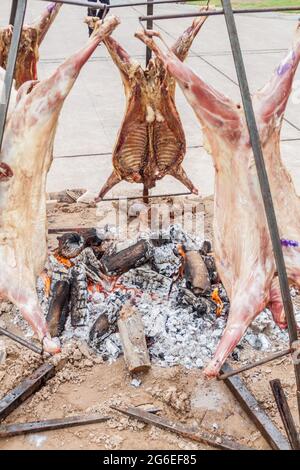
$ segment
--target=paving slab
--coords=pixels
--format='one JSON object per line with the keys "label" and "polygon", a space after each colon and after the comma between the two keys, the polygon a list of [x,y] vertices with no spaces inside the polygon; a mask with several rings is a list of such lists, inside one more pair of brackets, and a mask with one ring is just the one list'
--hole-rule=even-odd
{"label": "paving slab", "polygon": [[[55,158],[48,177],[48,191],[81,186],[95,192],[102,186],[112,170],[111,155],[122,119],[125,105],[123,86],[117,69],[111,60],[105,48],[101,44],[84,68],[64,106],[60,120],[55,145]],[[264,85],[291,43],[293,32],[297,24],[298,15],[288,14],[249,14],[236,17],[251,90],[254,91]],[[240,99],[236,76],[224,19],[220,17],[209,18],[194,42],[188,61],[192,68],[216,88],[236,100]],[[39,77],[46,78],[69,56],[82,46],[87,39],[87,26],[83,23],[86,12],[86,8],[64,5],[40,50]],[[203,142],[201,130],[192,110],[179,89],[176,100],[186,134],[188,149],[184,165],[187,172],[203,195],[213,194],[214,172],[211,159],[202,147]],[[282,138],[288,142],[281,143],[283,157],[291,173],[297,189],[300,193],[300,121],[299,104],[290,99],[286,115],[287,121],[283,127]],[[145,46],[133,36],[140,27],[138,16],[146,13],[146,6],[141,7],[119,8],[113,10],[121,19],[122,23],[115,32],[115,36],[136,60],[145,63]],[[154,25],[171,45],[181,32],[191,23],[192,19],[156,21]],[[183,191],[184,187],[173,178],[167,177],[156,185],[154,193]],[[177,13],[197,10],[196,6],[177,4],[155,6],[155,13]],[[28,0],[27,21],[34,19],[45,7],[45,3],[37,0]],[[142,186],[122,183],[113,190],[114,195],[141,193]],[[0,0],[0,25],[7,25],[11,0]],[[300,69],[296,78],[300,82]],[[111,3],[122,3],[116,0]]]}

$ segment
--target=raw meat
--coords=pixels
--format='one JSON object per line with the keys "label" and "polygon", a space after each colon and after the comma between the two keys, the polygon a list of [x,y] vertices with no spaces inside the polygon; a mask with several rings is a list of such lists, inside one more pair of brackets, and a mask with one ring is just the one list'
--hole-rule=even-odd
{"label": "raw meat", "polygon": [[[82,67],[101,41],[116,28],[120,21],[111,15],[100,26],[100,20],[86,46],[62,64],[50,78],[40,82],[34,81],[26,82],[18,91],[13,93],[5,130],[2,150],[0,158],[0,296],[16,304],[24,318],[28,321],[44,346],[45,351],[55,352],[59,349],[55,341],[51,340],[38,300],[36,290],[36,278],[43,271],[47,257],[46,194],[45,190],[46,178],[53,156],[53,144],[59,115],[65,99],[73,86]],[[2,79],[0,83],[2,88],[4,72],[1,68]]]}
{"label": "raw meat", "polygon": [[[156,182],[167,174],[171,175],[180,181],[191,191],[197,195],[198,192],[181,165],[186,152],[186,144],[184,132],[174,101],[175,89],[175,81],[167,72],[163,62],[156,58],[152,59],[146,69],[134,60],[129,55],[116,40],[110,37],[104,42],[114,62],[120,71],[125,90],[127,104],[125,114],[113,153],[113,162],[114,170],[101,190],[96,202],[102,199],[109,190],[123,179],[129,182],[142,183],[147,189],[155,186]],[[195,19],[193,23],[174,44],[172,50],[181,62],[185,59],[193,41],[206,19],[206,17]],[[87,22],[92,28],[94,18],[88,18]],[[136,36],[144,40],[143,34],[141,33]]]}
{"label": "raw meat", "polygon": [[[207,150],[211,153],[216,169],[214,215],[214,246],[218,272],[230,298],[231,306],[228,323],[213,359],[205,370],[206,376],[216,376],[229,354],[239,342],[248,327],[256,316],[266,307],[270,308],[277,323],[282,327],[286,325],[278,279],[255,164],[242,105],[235,103],[207,84],[187,66],[181,63],[171,51],[164,53],[153,40],[153,33],[148,32],[148,44],[162,60],[170,73],[175,77],[196,114],[202,126]],[[292,48],[276,70],[272,78],[264,88],[255,94],[253,102],[274,201],[289,279],[291,283],[300,285],[300,202],[289,174],[283,164],[280,154],[280,133],[287,102],[292,89],[293,78],[300,59],[300,27],[298,24]]]}
{"label": "raw meat", "polygon": [[[37,80],[37,63],[39,59],[39,48],[45,36],[56,17],[62,5],[53,2],[48,4],[45,10],[41,16],[31,24],[23,26],[18,55],[15,72],[15,84],[17,89],[25,82],[29,80]],[[9,50],[13,32],[13,26],[10,26],[0,29],[0,66],[6,68]]]}

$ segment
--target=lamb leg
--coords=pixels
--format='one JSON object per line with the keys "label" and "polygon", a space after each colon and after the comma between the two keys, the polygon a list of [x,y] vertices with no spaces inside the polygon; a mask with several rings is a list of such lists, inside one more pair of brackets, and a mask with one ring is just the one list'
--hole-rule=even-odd
{"label": "lamb leg", "polygon": [[47,5],[47,6],[45,10],[40,17],[31,23],[30,26],[31,27],[36,29],[38,33],[38,45],[40,46],[46,35],[50,27],[53,23],[59,11],[62,6],[62,4],[52,2]]}
{"label": "lamb leg", "polygon": [[282,118],[286,108],[288,100],[292,90],[292,85],[295,74],[300,61],[300,22],[299,22],[295,32],[294,39],[292,47],[284,59],[276,69],[270,81],[259,91],[255,94],[253,99],[256,115],[265,123],[275,122]]}
{"label": "lamb leg", "polygon": [[188,177],[185,171],[181,165],[180,166],[170,171],[170,175],[177,179],[179,181],[186,186],[188,190],[192,192],[193,194],[198,195],[198,189],[194,186],[192,182]]}
{"label": "lamb leg", "polygon": [[101,201],[107,193],[108,192],[117,184],[121,181],[121,179],[116,172],[117,171],[113,171],[112,173],[100,191],[98,197],[94,199],[96,200],[93,202],[97,203]]}
{"label": "lamb leg", "polygon": [[139,31],[135,36],[142,40],[156,54],[179,84],[188,101],[194,110],[198,118],[203,125],[207,126],[207,124],[221,128],[229,132],[232,138],[233,132],[240,129],[241,121],[237,106],[228,98],[206,83],[185,64],[181,62],[171,50],[167,46],[167,51],[165,54],[153,38],[158,37],[166,45],[159,33],[152,31]]}
{"label": "lamb leg", "polygon": [[236,291],[231,302],[230,312],[227,324],[213,359],[204,370],[204,374],[207,378],[216,377],[219,372],[221,367],[226,360],[228,356],[234,349],[240,341],[248,327],[255,318],[265,307],[267,302],[263,295],[260,299],[259,292],[265,292],[265,285],[260,286],[256,283],[248,284],[248,288]]}

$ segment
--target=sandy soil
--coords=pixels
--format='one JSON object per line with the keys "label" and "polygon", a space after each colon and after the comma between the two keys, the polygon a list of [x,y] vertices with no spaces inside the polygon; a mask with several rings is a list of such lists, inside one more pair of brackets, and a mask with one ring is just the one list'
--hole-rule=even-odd
{"label": "sandy soil", "polygon": [[[162,368],[155,366],[146,374],[140,376],[141,384],[137,389],[131,384],[132,378],[127,371],[122,357],[112,364],[105,363],[83,344],[72,342],[64,347],[62,354],[52,359],[57,366],[56,376],[40,391],[30,398],[6,419],[4,423],[13,423],[55,418],[84,413],[98,412],[111,416],[111,420],[104,423],[63,430],[12,438],[0,441],[0,449],[10,450],[15,449],[170,449],[200,449],[205,447],[149,425],[144,425],[110,410],[111,404],[132,404],[136,406],[154,406],[161,409],[160,414],[176,421],[223,434],[231,435],[242,444],[259,449],[268,449],[269,447],[256,428],[247,417],[224,384],[214,380],[204,381],[201,370],[186,370],[182,367]],[[281,378],[287,394],[296,420],[297,418],[293,370],[290,359],[282,359],[244,374],[244,379],[263,407],[280,428],[281,424],[269,386],[269,379]],[[7,353],[6,365],[0,365],[0,399],[28,375],[41,363],[41,358],[6,339]],[[49,227],[94,226],[99,219],[94,209],[75,205],[59,205],[49,210]],[[263,353],[244,348],[239,363],[232,362],[234,368],[246,362],[262,357]],[[206,211],[205,226],[206,236],[211,236],[212,198],[202,201]],[[13,316],[5,313],[0,318],[9,328],[20,333],[18,327],[11,322]],[[103,211],[101,223],[109,222],[110,212]],[[50,238],[50,248],[56,246],[56,238],[53,234]]]}

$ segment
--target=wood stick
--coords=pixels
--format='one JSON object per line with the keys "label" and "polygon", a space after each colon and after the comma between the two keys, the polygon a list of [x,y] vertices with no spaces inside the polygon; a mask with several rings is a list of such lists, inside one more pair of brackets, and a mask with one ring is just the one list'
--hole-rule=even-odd
{"label": "wood stick", "polygon": [[118,325],[120,337],[122,343],[125,361],[130,372],[134,373],[148,370],[151,366],[150,359],[146,343],[144,327],[140,313],[133,305],[128,303],[123,306],[120,313],[120,317],[118,321]]}
{"label": "wood stick", "polygon": [[235,442],[227,437],[225,438],[205,431],[197,432],[195,428],[186,427],[180,423],[173,422],[163,417],[157,416],[135,407],[129,406],[125,408],[121,408],[116,406],[111,406],[111,408],[128,416],[133,417],[140,421],[156,426],[160,428],[174,433],[197,442],[224,450],[253,450]]}
{"label": "wood stick", "polygon": [[111,418],[107,416],[101,416],[96,414],[94,415],[89,415],[75,416],[58,419],[53,419],[49,420],[25,423],[20,423],[5,425],[0,426],[0,438],[6,438],[21,435],[48,431],[84,425],[99,423],[107,421]]}
{"label": "wood stick", "polygon": [[3,420],[31,395],[41,389],[46,383],[50,379],[55,375],[55,367],[51,364],[45,363],[32,373],[30,376],[25,379],[10,392],[0,400],[0,422]]}
{"label": "wood stick", "polygon": [[282,387],[281,381],[279,379],[275,379],[270,381],[270,385],[281,417],[286,433],[290,443],[293,450],[300,450],[300,440],[292,414],[289,406],[287,400],[286,396]]}
{"label": "wood stick", "polygon": [[[243,381],[238,377],[236,376],[225,379],[225,383],[250,419],[254,423],[273,450],[290,450],[289,442],[273,423],[252,394],[248,389]],[[221,370],[224,374],[232,371],[231,367],[225,363]]]}
{"label": "wood stick", "polygon": [[235,370],[231,369],[231,371],[225,374],[220,375],[217,380],[226,380],[226,379],[234,376],[251,369],[268,363],[272,361],[286,356],[290,354],[291,353],[291,349],[290,348],[285,350],[272,354],[261,360],[247,365]]}

